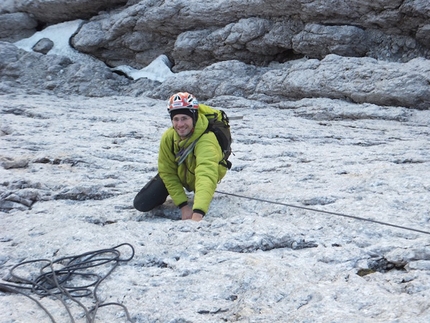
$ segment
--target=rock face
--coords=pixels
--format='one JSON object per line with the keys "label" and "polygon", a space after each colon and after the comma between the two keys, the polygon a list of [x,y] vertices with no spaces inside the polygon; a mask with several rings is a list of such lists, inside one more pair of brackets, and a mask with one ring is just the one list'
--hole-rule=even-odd
{"label": "rock face", "polygon": [[146,79],[142,79],[135,82],[115,73],[99,61],[89,61],[73,62],[68,57],[26,52],[9,43],[0,43],[0,54],[3,58],[0,65],[1,90],[6,93],[11,93],[20,89],[24,91],[31,85],[32,92],[49,91],[61,96],[67,93],[98,97],[114,95],[143,95],[164,100],[168,94],[186,89],[204,100],[225,95],[242,97],[264,102],[281,104],[283,100],[307,98],[323,98],[340,99],[357,103],[369,103],[385,106],[399,106],[424,110],[430,107],[430,61],[418,57],[406,63],[385,62],[369,58],[351,58],[328,54],[323,60],[311,59],[304,59],[276,65],[266,68],[261,68],[238,61],[227,61],[213,64],[202,70],[178,72],[162,83]]}
{"label": "rock face", "polygon": [[[117,64],[120,57],[123,64],[146,65],[159,54],[170,53],[177,71],[201,68],[217,61],[237,59],[249,64],[264,65],[271,61],[285,62],[295,55],[321,58],[328,54],[335,54],[347,56],[366,56],[396,61],[405,61],[415,57],[429,57],[428,26],[430,7],[427,1],[412,1],[405,3],[401,1],[373,0],[339,1],[315,1],[309,2],[293,0],[287,1],[240,1],[220,0],[209,3],[202,3],[187,1],[140,1],[136,4],[116,13],[96,16],[73,37],[72,42],[77,49],[95,55],[109,64]],[[92,36],[97,31],[97,37]]]}
{"label": "rock face", "polygon": [[48,91],[59,95],[67,93],[74,94],[80,94],[88,96],[106,96],[118,94],[118,88],[129,83],[129,80],[119,75],[112,72],[103,64],[95,60],[91,63],[87,62],[74,62],[65,56],[53,55],[44,55],[40,53],[32,52],[26,52],[9,43],[0,43],[0,78],[2,81],[0,87],[0,92],[5,93],[11,93],[19,91],[29,91],[33,93],[39,93],[42,91]]}
{"label": "rock face", "polygon": [[[283,108],[235,97],[216,97],[207,104],[229,103],[226,110],[231,119],[234,155],[230,158],[234,166],[219,185],[208,213],[202,222],[177,221],[180,212],[170,199],[162,206],[144,214],[132,208],[133,197],[157,171],[157,158],[160,137],[170,123],[166,110],[166,101],[137,97],[92,97],[21,94],[0,95],[1,128],[0,140],[0,283],[17,283],[8,279],[10,269],[24,260],[57,259],[115,246],[126,242],[135,247],[135,258],[122,264],[99,286],[99,300],[105,305],[118,301],[128,309],[132,320],[126,321],[123,311],[119,306],[100,307],[95,322],[173,323],[294,322],[400,322],[430,322],[430,309],[426,300],[430,299],[430,218],[429,137],[430,111],[349,103],[340,100],[312,99],[284,102]],[[0,322],[48,322],[46,313],[16,293],[6,293],[0,284]],[[71,322],[59,299],[31,294],[49,310],[56,322]],[[89,286],[93,276],[68,276],[63,286]],[[40,263],[14,271],[22,277],[38,277],[41,267]],[[78,323],[85,322],[83,308],[65,298]],[[308,208],[346,214],[380,222],[374,223],[313,211]],[[78,297],[87,310],[95,307],[95,297]],[[112,267],[104,265],[83,272],[102,275]],[[404,229],[387,226],[380,223],[396,224]],[[128,249],[120,249],[123,260]]]}
{"label": "rock face", "polygon": [[[12,267],[24,260],[57,258],[130,242],[136,249],[135,257],[101,285],[101,299],[108,304],[116,300],[128,308],[134,323],[165,322],[376,322],[429,322],[430,274],[429,149],[430,103],[430,4],[429,0],[216,0],[210,1],[160,0],[0,0],[0,279],[6,280]],[[234,156],[232,169],[219,185],[207,216],[202,222],[178,221],[178,209],[170,200],[145,215],[133,209],[132,200],[140,188],[156,174],[159,139],[171,122],[166,113],[166,99],[175,91],[190,91],[206,104],[223,108],[231,118]],[[22,303],[22,295],[11,293],[0,285],[0,322],[42,322],[48,316]],[[139,71],[158,60],[165,62],[159,78],[132,78],[126,71]],[[96,315],[103,322],[125,321],[125,315],[119,307],[105,308]],[[41,300],[58,320],[64,320],[65,309],[49,296]],[[94,308],[96,297],[86,297],[83,308],[66,300],[74,309],[68,313],[83,320],[83,310]],[[75,26],[62,34],[59,25]]]}
{"label": "rock face", "polygon": [[[171,91],[188,89],[203,99],[221,95],[230,95],[268,102],[280,102],[284,99],[296,99],[322,97],[347,100],[351,102],[425,109],[429,108],[430,8],[429,2],[424,0],[404,1],[373,0],[335,1],[263,0],[243,1],[218,0],[207,2],[176,0],[171,1],[151,0],[104,0],[92,1],[40,0],[5,2],[0,9],[0,25],[6,26],[0,34],[3,40],[9,42],[50,24],[73,19],[83,19],[69,40],[73,48],[93,58],[94,64],[50,56],[52,45],[47,38],[33,47],[33,52],[25,53],[2,42],[0,73],[3,89],[7,92],[30,86],[39,90],[47,90],[59,94],[72,93],[95,96],[116,94],[145,95],[165,99]],[[137,69],[146,67],[162,54],[170,59],[169,65],[176,74],[162,83],[146,79],[133,81],[115,73],[117,67],[128,66]],[[28,68],[39,63],[47,68]]]}
{"label": "rock face", "polygon": [[261,69],[238,62],[226,62],[214,64],[202,71],[177,73],[159,86],[152,92],[153,96],[162,98],[165,93],[174,93],[182,88],[186,88],[199,97],[206,99],[222,95],[230,95],[271,102],[280,102],[284,99],[299,99],[303,97],[313,97],[339,99],[360,103],[369,102],[379,105],[387,105],[402,106],[419,109],[428,109],[430,105],[430,80],[429,76],[430,65],[428,60],[417,58],[405,64],[384,62],[379,61],[369,58],[347,58],[335,55],[330,55],[321,61],[317,60],[305,60],[290,64],[284,63],[277,68],[269,69]]}
{"label": "rock face", "polygon": [[28,14],[24,13],[16,12],[17,13],[0,14],[0,40],[9,41],[13,42],[14,41],[31,36],[36,30],[37,22],[35,19],[31,18]]}
{"label": "rock face", "polygon": [[42,0],[30,1],[20,0],[22,1],[17,1],[16,10],[21,12],[25,12],[29,14],[39,22],[44,23],[57,23],[70,20],[79,19],[88,19],[95,15],[100,11],[126,4],[127,0],[76,0],[72,1],[66,0]]}
{"label": "rock face", "polygon": [[177,71],[204,67],[218,61],[238,59],[246,63],[264,65],[272,61],[285,61],[297,55],[321,58],[328,54],[347,56],[366,56],[396,61],[405,61],[418,56],[429,57],[430,40],[430,5],[427,0],[403,1],[374,0],[334,1],[301,1],[297,0],[241,1],[219,0],[204,3],[183,0],[165,1],[146,0],[138,1],[115,0],[79,1],[54,0],[48,1],[42,0],[28,1],[18,1],[12,10],[30,16],[40,24],[53,23],[76,19],[90,19],[73,38],[72,42],[78,50],[94,55],[109,65],[125,64],[137,67],[144,67],[161,54],[170,54]]}

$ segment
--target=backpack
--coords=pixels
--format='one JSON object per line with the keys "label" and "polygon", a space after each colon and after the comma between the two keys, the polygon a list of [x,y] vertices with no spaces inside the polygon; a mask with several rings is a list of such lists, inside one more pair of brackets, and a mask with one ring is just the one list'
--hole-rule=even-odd
{"label": "backpack", "polygon": [[222,110],[218,110],[210,107],[206,105],[200,104],[198,109],[205,115],[209,122],[208,127],[205,132],[205,133],[210,131],[214,133],[218,141],[221,148],[223,154],[223,158],[219,163],[224,166],[228,169],[231,169],[232,163],[228,159],[232,152],[231,147],[232,139],[230,130],[229,119],[226,113]]}

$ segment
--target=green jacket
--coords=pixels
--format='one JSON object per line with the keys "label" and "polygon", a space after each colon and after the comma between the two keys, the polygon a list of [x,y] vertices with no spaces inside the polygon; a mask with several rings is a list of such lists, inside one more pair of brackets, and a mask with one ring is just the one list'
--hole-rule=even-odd
{"label": "green jacket", "polygon": [[[208,120],[201,110],[209,107],[201,104],[199,107],[199,113],[195,127],[194,132],[189,140],[181,140],[172,126],[163,135],[161,139],[158,161],[158,171],[175,205],[182,206],[187,203],[187,196],[184,191],[184,187],[189,191],[195,191],[193,210],[201,211],[206,214],[215,191],[217,184],[224,176],[227,170],[223,165],[219,164],[223,157],[222,152],[216,137],[212,132],[205,133],[208,126]],[[187,157],[183,163],[178,166],[176,155],[181,148],[187,147],[197,140],[194,150]]]}

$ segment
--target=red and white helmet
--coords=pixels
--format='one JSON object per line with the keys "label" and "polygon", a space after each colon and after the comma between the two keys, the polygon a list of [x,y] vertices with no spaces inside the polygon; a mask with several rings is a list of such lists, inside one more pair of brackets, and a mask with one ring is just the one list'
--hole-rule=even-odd
{"label": "red and white helmet", "polygon": [[187,92],[178,92],[170,97],[168,104],[168,110],[169,114],[176,110],[185,109],[189,110],[194,113],[198,111],[199,104],[195,96]]}

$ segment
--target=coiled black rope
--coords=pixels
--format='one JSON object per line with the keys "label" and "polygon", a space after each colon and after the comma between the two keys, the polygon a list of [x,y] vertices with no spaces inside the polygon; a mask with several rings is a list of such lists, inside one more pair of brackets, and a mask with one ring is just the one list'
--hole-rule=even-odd
{"label": "coiled black rope", "polygon": [[288,207],[302,209],[310,211],[322,213],[339,216],[353,219],[357,220],[370,222],[373,223],[405,230],[412,231],[416,232],[430,235],[430,232],[421,230],[399,225],[389,223],[372,219],[366,218],[334,212],[321,210],[312,208],[294,205],[281,202],[272,201],[270,200],[252,197],[245,196],[237,194],[224,192],[220,191],[214,191],[217,193],[236,197],[241,198],[278,205],[286,206]]}
{"label": "coiled black rope", "polygon": [[[74,302],[84,310],[87,323],[95,322],[96,315],[99,308],[112,305],[121,307],[125,313],[128,321],[133,322],[127,309],[123,304],[113,302],[109,303],[104,303],[98,298],[97,290],[101,283],[122,263],[131,260],[134,256],[134,247],[126,242],[112,248],[98,250],[84,253],[79,255],[60,258],[54,261],[44,259],[40,259],[21,262],[10,269],[10,276],[9,283],[0,283],[0,291],[7,293],[17,293],[25,296],[36,302],[41,309],[47,314],[53,323],[57,323],[50,312],[34,297],[29,294],[33,293],[40,297],[50,296],[54,297],[60,301],[67,311],[71,322],[75,322],[69,306],[65,303],[65,298]],[[29,264],[42,263],[40,270],[40,275],[33,279],[27,279],[16,274],[17,269]],[[89,309],[81,302],[77,298],[92,296],[95,301],[95,305]],[[105,274],[101,275],[92,271],[95,267],[99,267],[105,265],[112,265]],[[121,253],[118,249],[125,246],[131,249],[130,257],[125,258],[121,258]],[[77,285],[80,277],[82,281],[91,281],[82,285]]]}

